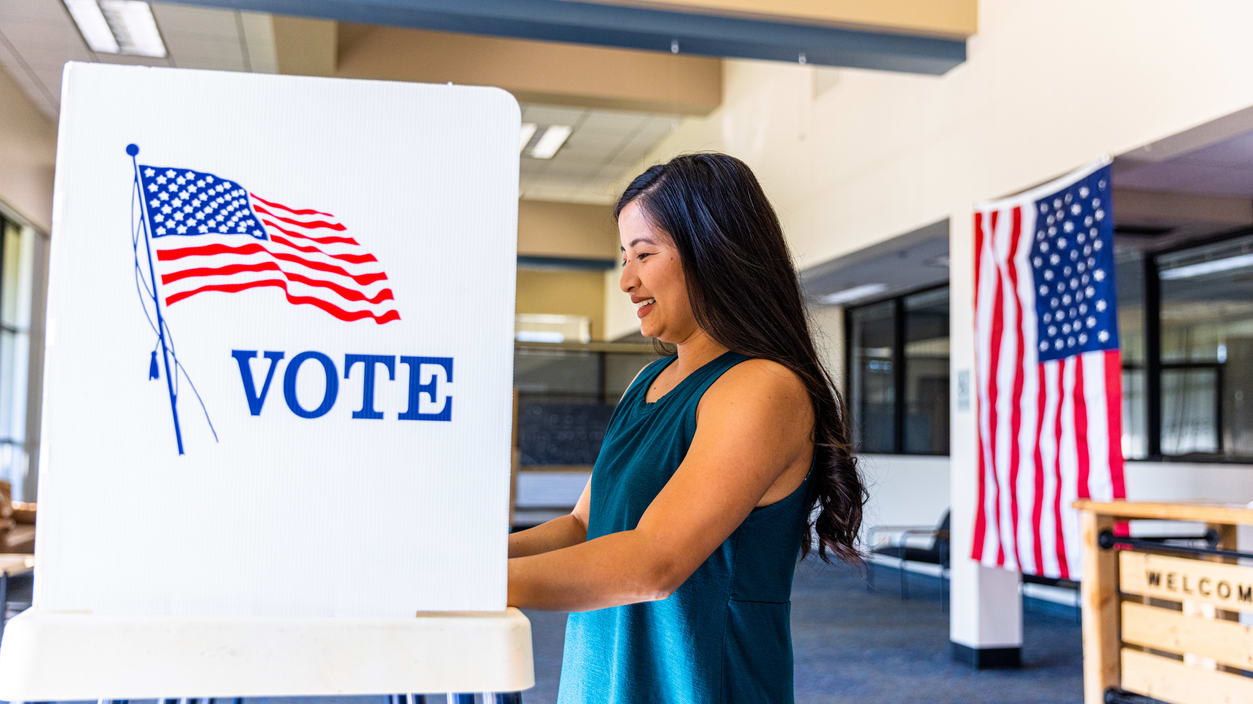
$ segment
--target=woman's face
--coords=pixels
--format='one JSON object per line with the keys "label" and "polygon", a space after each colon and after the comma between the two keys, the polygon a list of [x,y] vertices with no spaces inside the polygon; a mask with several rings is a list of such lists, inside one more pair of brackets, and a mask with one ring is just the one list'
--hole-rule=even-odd
{"label": "woman's face", "polygon": [[642,335],[675,344],[685,342],[698,328],[691,310],[679,254],[666,232],[655,228],[635,201],[623,208],[618,218],[621,249],[624,264],[619,287],[630,296],[640,322]]}

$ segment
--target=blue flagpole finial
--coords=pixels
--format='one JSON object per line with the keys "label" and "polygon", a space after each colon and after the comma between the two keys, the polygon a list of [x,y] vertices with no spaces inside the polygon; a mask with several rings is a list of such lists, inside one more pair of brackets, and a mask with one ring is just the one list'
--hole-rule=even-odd
{"label": "blue flagpole finial", "polygon": [[137,145],[133,143],[127,145],[126,150],[127,154],[133,157],[139,153],[139,149]]}
{"label": "blue flagpole finial", "polygon": [[158,369],[155,350],[153,350],[150,358],[149,375],[149,380],[158,379]]}

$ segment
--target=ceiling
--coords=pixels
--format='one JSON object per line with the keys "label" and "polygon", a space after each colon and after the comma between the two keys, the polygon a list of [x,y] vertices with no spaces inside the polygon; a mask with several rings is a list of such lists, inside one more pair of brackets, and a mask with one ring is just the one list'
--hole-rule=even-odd
{"label": "ceiling", "polygon": [[1151,161],[1132,158],[1122,158],[1117,161],[1114,176],[1119,187],[1211,195],[1235,196],[1253,199],[1253,131],[1249,131],[1162,161]]}
{"label": "ceiling", "polygon": [[[55,120],[59,114],[61,69],[67,61],[79,61],[271,73],[278,72],[277,52],[271,14],[151,2],[156,21],[167,48],[169,57],[157,59],[96,53],[88,49],[61,0],[0,0],[0,63],[41,111]],[[591,108],[575,108],[527,103],[522,105],[522,119],[544,127],[555,124],[568,125],[575,129],[555,157],[545,160],[521,155],[520,196],[529,199],[601,204],[613,203],[616,189],[648,152],[674,127],[681,115]]]}

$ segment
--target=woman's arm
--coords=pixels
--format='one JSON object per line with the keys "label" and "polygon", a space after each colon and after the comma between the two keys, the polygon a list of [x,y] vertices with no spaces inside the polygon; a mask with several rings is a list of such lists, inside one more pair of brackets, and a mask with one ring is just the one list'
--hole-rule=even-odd
{"label": "woman's arm", "polygon": [[[581,495],[570,514],[556,518],[529,529],[510,534],[508,542],[508,554],[510,558],[530,556],[571,546],[585,541],[589,519],[591,482],[590,477]],[[627,386],[628,390],[642,372],[643,367]]]}
{"label": "woman's arm", "polygon": [[579,611],[665,598],[681,585],[743,521],[778,477],[803,452],[811,451],[812,406],[802,381],[781,365],[765,360],[749,360],[730,369],[705,393],[693,442],[678,469],[643,514],[635,529],[611,534],[547,552],[509,559],[508,604],[524,608]]}
{"label": "woman's arm", "polygon": [[590,478],[571,513],[545,522],[537,526],[509,535],[508,550],[510,558],[529,556],[571,546],[586,541],[588,507],[590,503]]}

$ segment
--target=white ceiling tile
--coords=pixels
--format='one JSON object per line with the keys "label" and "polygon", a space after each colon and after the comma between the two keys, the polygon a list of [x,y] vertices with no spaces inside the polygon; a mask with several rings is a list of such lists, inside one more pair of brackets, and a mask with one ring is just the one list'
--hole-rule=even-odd
{"label": "white ceiling tile", "polygon": [[522,118],[523,122],[532,122],[543,126],[557,124],[568,125],[572,126],[577,125],[587,111],[586,109],[549,106],[527,105],[523,107]]}
{"label": "white ceiling tile", "polygon": [[241,12],[240,19],[246,51],[246,57],[252,71],[262,73],[277,73],[277,54],[274,40],[273,23],[271,15],[263,13]]}
{"label": "white ceiling tile", "polygon": [[169,67],[171,64],[168,58],[146,57],[102,53],[97,55],[101,63],[124,65],[135,65],[161,67]]}
{"label": "white ceiling tile", "polygon": [[88,50],[76,28],[68,19],[54,22],[5,21],[0,29],[17,50],[24,54],[29,51],[49,52],[47,51],[83,53]]}
{"label": "white ceiling tile", "polygon": [[650,114],[644,113],[598,110],[590,110],[585,120],[580,126],[580,130],[626,134],[635,131],[650,118]]}
{"label": "white ceiling tile", "polygon": [[202,60],[208,57],[221,56],[233,57],[242,60],[243,54],[242,44],[238,37],[223,39],[185,35],[168,37],[166,41],[169,52],[176,62],[183,56],[187,56]]}
{"label": "white ceiling tile", "polygon": [[238,18],[235,10],[229,10],[158,3],[150,3],[159,28],[163,36],[186,35],[238,40]]}
{"label": "white ceiling tile", "polygon": [[66,19],[68,14],[59,0],[0,0],[0,19],[8,20],[25,21],[46,21],[60,19]]}

